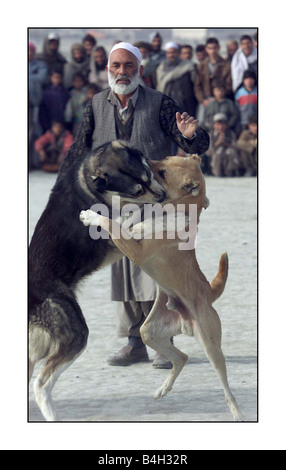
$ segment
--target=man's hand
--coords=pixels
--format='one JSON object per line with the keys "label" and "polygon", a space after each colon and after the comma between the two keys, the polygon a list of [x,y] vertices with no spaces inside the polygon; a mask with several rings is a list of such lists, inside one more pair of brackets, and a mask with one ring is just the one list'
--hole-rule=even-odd
{"label": "man's hand", "polygon": [[214,145],[216,147],[220,146],[221,145],[225,147],[228,147],[229,145],[226,141],[226,136],[224,132],[220,133],[219,134],[219,135]]}
{"label": "man's hand", "polygon": [[184,111],[181,115],[178,111],[176,115],[177,126],[180,131],[186,138],[191,139],[193,136],[195,132],[198,127],[199,121],[194,118],[195,117],[191,117],[185,112]]}

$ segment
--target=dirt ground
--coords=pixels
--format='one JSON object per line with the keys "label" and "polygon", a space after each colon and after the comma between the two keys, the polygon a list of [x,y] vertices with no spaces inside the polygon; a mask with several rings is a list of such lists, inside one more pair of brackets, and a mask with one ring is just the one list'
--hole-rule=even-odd
{"label": "dirt ground", "polygon": [[[233,419],[224,400],[224,395],[219,382],[201,347],[193,338],[182,336],[175,337],[175,344],[190,357],[176,382],[173,389],[164,399],[154,401],[153,393],[165,379],[169,371],[153,369],[152,362],[156,352],[148,348],[150,362],[126,367],[112,367],[107,364],[106,357],[126,344],[126,339],[116,338],[116,304],[110,301],[110,267],[106,267],[92,275],[82,286],[78,298],[90,331],[87,349],[60,378],[54,388],[53,397],[60,420],[68,422],[167,422],[227,422]],[[222,252],[228,251],[230,265],[228,282],[224,293],[215,305],[221,319],[223,335],[222,344],[227,363],[229,384],[247,422],[257,422],[257,178],[222,178],[206,177],[206,184],[210,205],[201,217],[197,245],[197,257],[202,270],[210,281],[217,271],[219,258]],[[56,176],[38,171],[32,171],[29,177],[30,234],[32,235],[35,225],[45,206]],[[32,385],[38,369],[36,368],[30,385],[29,422],[44,421],[35,401]]]}

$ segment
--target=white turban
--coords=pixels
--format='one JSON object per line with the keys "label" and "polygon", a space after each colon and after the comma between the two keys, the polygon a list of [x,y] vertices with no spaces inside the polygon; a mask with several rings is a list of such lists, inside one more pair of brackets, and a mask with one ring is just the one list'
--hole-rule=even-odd
{"label": "white turban", "polygon": [[120,42],[120,43],[114,45],[111,50],[109,54],[109,58],[108,63],[109,64],[111,54],[116,50],[119,49],[123,49],[127,50],[133,54],[137,59],[140,66],[140,64],[142,60],[142,56],[140,50],[136,47],[128,43],[124,42]]}
{"label": "white turban", "polygon": [[179,49],[179,47],[177,43],[173,42],[168,42],[165,46],[165,50],[167,50],[171,48]]}

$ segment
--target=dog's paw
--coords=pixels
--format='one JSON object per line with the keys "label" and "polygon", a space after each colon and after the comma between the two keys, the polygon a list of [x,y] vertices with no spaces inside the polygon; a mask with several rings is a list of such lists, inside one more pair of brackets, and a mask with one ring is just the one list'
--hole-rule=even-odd
{"label": "dog's paw", "polygon": [[97,225],[97,217],[95,216],[99,216],[98,214],[91,210],[82,210],[79,217],[81,222],[86,226],[93,225]]}
{"label": "dog's paw", "polygon": [[168,387],[165,383],[155,391],[154,395],[154,399],[162,398],[167,395],[167,394],[171,389],[171,387]]}

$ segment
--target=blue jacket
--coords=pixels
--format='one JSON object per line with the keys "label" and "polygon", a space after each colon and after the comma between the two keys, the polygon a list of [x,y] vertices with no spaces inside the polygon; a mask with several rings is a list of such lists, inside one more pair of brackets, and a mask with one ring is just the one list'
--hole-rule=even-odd
{"label": "blue jacket", "polygon": [[240,111],[241,120],[241,124],[244,126],[248,124],[250,117],[257,114],[257,85],[249,93],[243,85],[235,94],[235,101]]}

